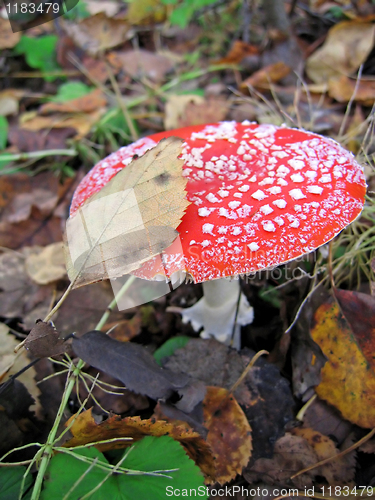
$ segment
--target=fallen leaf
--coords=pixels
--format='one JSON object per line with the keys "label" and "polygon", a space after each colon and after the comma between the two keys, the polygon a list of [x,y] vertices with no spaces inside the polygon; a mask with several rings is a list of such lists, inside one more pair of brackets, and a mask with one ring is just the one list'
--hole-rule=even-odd
{"label": "fallen leaf", "polygon": [[40,285],[44,285],[58,280],[64,277],[66,274],[65,264],[63,248],[63,242],[54,243],[43,248],[40,248],[40,253],[34,253],[26,257],[25,265],[27,273],[33,281]]}
{"label": "fallen leaf", "polygon": [[[15,337],[9,333],[9,328],[4,324],[0,322],[0,382],[6,382],[9,378],[9,377],[22,370],[30,361],[27,356],[27,352],[22,350],[15,354],[14,349],[18,346],[19,342]],[[34,378],[35,376],[35,369],[32,365],[29,369],[17,377],[17,380],[23,384],[36,403],[31,408],[39,417],[41,414],[41,406],[39,400],[40,391]]]}
{"label": "fallen leaf", "polygon": [[32,313],[36,307],[41,306],[45,316],[49,309],[52,292],[52,286],[47,285],[42,287],[34,283],[27,274],[25,264],[25,260],[31,249],[26,247],[20,252],[7,251],[2,253],[0,257],[0,315],[6,318],[24,318],[28,313]]}
{"label": "fallen leaf", "polygon": [[136,336],[141,332],[142,321],[142,317],[139,308],[136,313],[130,320],[123,320],[119,322],[113,323],[107,323],[106,328],[108,331],[111,330],[108,334],[111,338],[118,341],[125,342],[129,341]]}
{"label": "fallen leaf", "polygon": [[[273,453],[273,446],[277,439],[284,434],[286,423],[294,418],[293,409],[294,402],[289,383],[280,373],[276,367],[261,357],[247,375],[245,380],[234,393],[236,399],[243,409],[253,431],[253,447],[252,458],[271,457]],[[171,370],[180,371],[189,375],[193,378],[203,381],[205,385],[223,387],[229,390],[239,378],[255,352],[248,349],[241,355],[236,351],[214,340],[192,339],[184,347],[177,350],[163,365]]]}
{"label": "fallen leaf", "polygon": [[78,98],[72,100],[59,103],[57,102],[51,102],[43,105],[40,109],[40,114],[48,114],[53,112],[72,113],[88,113],[93,112],[106,106],[107,101],[100,89],[95,89],[90,93]]}
{"label": "fallen leaf", "polygon": [[259,49],[255,45],[249,44],[240,40],[235,40],[231,48],[225,57],[218,60],[213,61],[212,64],[238,64],[246,57],[259,55]]}
{"label": "fallen leaf", "polygon": [[310,427],[319,432],[334,438],[339,445],[345,440],[353,429],[353,425],[342,417],[339,412],[332,406],[323,401],[318,398],[316,398],[307,408],[304,414],[303,422],[305,427]]}
{"label": "fallen leaf", "polygon": [[64,22],[63,28],[70,38],[72,38],[76,45],[92,56],[96,56],[107,49],[112,48],[121,44],[133,36],[129,24],[122,19],[114,19],[106,16],[102,11],[97,14],[85,19],[76,24],[71,22]]}
{"label": "fallen leaf", "polygon": [[109,0],[101,1],[89,0],[85,0],[85,7],[91,15],[95,15],[101,12],[105,13],[106,17],[112,17],[116,15],[120,10],[120,6],[118,2],[113,1]]}
{"label": "fallen leaf", "polygon": [[186,413],[190,413],[203,399],[205,393],[204,384],[193,381],[186,375],[161,368],[150,353],[142,346],[129,342],[119,342],[112,339],[100,331],[91,331],[79,338],[74,337],[72,343],[75,354],[89,364],[101,370],[119,380],[130,390],[147,396],[153,399],[168,399],[177,393],[180,397],[175,404],[177,408]]}
{"label": "fallen leaf", "polygon": [[[322,475],[330,485],[338,485],[347,484],[354,479],[355,471],[355,451],[343,455],[331,460],[319,467],[319,474],[315,470],[315,475]],[[314,451],[317,457],[317,461],[321,461],[339,455],[340,451],[336,447],[333,441],[328,437],[310,428],[294,428],[290,433],[296,436],[303,437]]]}
{"label": "fallen leaf", "polygon": [[10,143],[22,152],[27,152],[51,149],[63,149],[67,147],[66,143],[67,139],[73,137],[75,134],[75,129],[71,127],[64,127],[54,129],[44,128],[39,129],[38,132],[24,129],[25,128],[13,127],[10,128],[8,138]]}
{"label": "fallen leaf", "polygon": [[[215,475],[215,468],[212,454],[209,446],[198,433],[194,431],[185,425],[178,425],[161,420],[149,419],[141,420],[140,416],[134,417],[126,417],[122,419],[119,415],[115,415],[111,416],[106,420],[98,424],[95,421],[91,409],[78,414],[74,415],[66,422],[65,426],[68,427],[74,437],[63,445],[69,447],[75,447],[99,441],[111,439],[113,442],[94,445],[99,451],[107,451],[113,449],[120,449],[131,445],[145,436],[153,436],[158,437],[167,435],[180,442],[184,447],[189,456],[202,470],[209,477],[213,478]],[[124,440],[116,439],[117,438],[129,437],[129,441]]]}
{"label": "fallen leaf", "polygon": [[100,280],[119,277],[129,273],[154,256],[158,255],[176,239],[178,234],[175,228],[179,225],[184,212],[189,203],[185,196],[186,179],[182,175],[183,160],[178,159],[181,149],[182,139],[170,138],[160,142],[157,146],[144,154],[141,158],[134,160],[109,181],[100,191],[89,198],[67,221],[65,234],[67,267],[68,275],[71,281],[75,281],[74,288]]}
{"label": "fallen leaf", "polygon": [[284,484],[290,483],[297,488],[302,490],[313,485],[313,480],[319,476],[325,477],[331,486],[350,484],[354,477],[355,468],[352,464],[352,459],[345,456],[338,458],[319,467],[314,468],[292,479],[291,476],[301,470],[314,465],[321,460],[339,454],[334,444],[328,437],[310,429],[294,429],[292,433],[287,433],[276,442],[273,458],[260,458],[251,466],[244,471],[244,477],[248,482],[265,481],[269,484],[279,483]]}
{"label": "fallen leaf", "polygon": [[52,171],[33,176],[18,174],[6,176],[0,176],[0,246],[17,249],[25,245],[38,245],[43,246],[61,240],[61,227],[76,184],[80,179],[67,179],[61,184]]}
{"label": "fallen leaf", "polygon": [[5,116],[14,115],[18,113],[19,107],[19,101],[24,95],[24,91],[17,89],[8,89],[0,92],[0,116]]}
{"label": "fallen leaf", "polygon": [[21,36],[21,32],[12,32],[11,25],[8,19],[0,17],[0,50],[13,48],[19,41]]}
{"label": "fallen leaf", "polygon": [[[93,81],[97,81],[101,83],[105,83],[108,79],[109,75],[106,63],[102,60],[98,60],[93,58],[89,56],[85,56],[82,60],[82,63],[86,70],[89,74]],[[111,68],[112,73],[117,76],[118,71],[116,68]]]}
{"label": "fallen leaf", "polygon": [[332,297],[320,306],[315,314],[315,323],[311,331],[311,336],[321,349],[327,360],[321,371],[321,382],[316,388],[316,392],[320,398],[325,400],[339,410],[346,419],[355,424],[365,428],[375,428],[375,381],[373,353],[375,349],[374,342],[375,337],[374,332],[375,299],[371,296],[355,292],[346,292],[339,290],[337,294],[343,312]]}
{"label": "fallen leaf", "polygon": [[[94,329],[101,318],[109,303],[113,300],[114,296],[112,289],[108,281],[103,281],[84,288],[79,288],[71,291],[59,310],[54,320],[57,330],[64,332],[64,336],[73,332],[83,333]],[[114,310],[110,316],[110,321],[117,322],[121,321],[124,316],[118,311]]]}
{"label": "fallen leaf", "polygon": [[128,75],[135,79],[141,79],[145,77],[155,82],[159,83],[165,80],[167,73],[173,70],[174,66],[173,61],[169,58],[163,55],[141,49],[132,50],[116,52],[112,52],[107,56],[108,60],[113,67],[124,72]]}
{"label": "fallen leaf", "polygon": [[338,78],[331,78],[328,83],[328,94],[337,101],[347,103],[352,99],[357,102],[365,106],[372,106],[375,101],[375,80],[367,80],[361,79],[358,83],[354,78],[350,78],[344,75]]}
{"label": "fallen leaf", "polygon": [[58,356],[65,353],[69,347],[60,336],[59,332],[56,329],[53,324],[44,322],[41,320],[37,320],[36,325],[34,326],[25,340],[24,346],[33,356],[38,358]]}
{"label": "fallen leaf", "polygon": [[306,70],[307,74],[312,81],[316,83],[322,83],[326,82],[331,78],[343,75],[351,76],[367,58],[374,46],[375,24],[371,23],[356,21],[343,21],[335,25],[329,30],[328,35],[322,47],[315,51],[306,61]]}
{"label": "fallen leaf", "polygon": [[128,22],[132,25],[144,25],[163,22],[166,20],[168,12],[170,12],[170,7],[166,5],[158,0],[137,0],[137,2],[131,2],[128,7],[127,14],[127,18]]}
{"label": "fallen leaf", "polygon": [[[0,385],[0,454],[2,455],[14,448],[23,444],[27,438],[27,434],[33,431],[34,426],[29,419],[33,416],[30,408],[35,402],[25,386],[18,379],[10,380]],[[0,496],[4,497],[2,494],[2,487],[5,486],[5,498],[9,498],[9,491],[3,483],[1,477],[0,484]]]}
{"label": "fallen leaf", "polygon": [[183,113],[178,117],[177,127],[180,128],[192,125],[196,125],[219,122],[224,120],[229,109],[229,104],[225,99],[217,98],[210,98],[199,104],[198,104],[193,101],[189,101],[185,107]]}
{"label": "fallen leaf", "polygon": [[228,482],[235,478],[237,474],[241,474],[243,469],[247,464],[251,456],[252,445],[251,442],[251,428],[244,413],[234,397],[227,389],[216,387],[207,387],[207,392],[203,403],[204,409],[204,426],[208,429],[207,440],[215,457],[216,473],[215,481],[221,484]]}
{"label": "fallen leaf", "polygon": [[241,90],[246,91],[252,87],[262,89],[269,89],[272,83],[276,83],[280,80],[285,77],[291,72],[291,68],[283,62],[281,61],[269,65],[259,70],[254,73],[248,78],[243,81],[240,86]]}
{"label": "fallen leaf", "polygon": [[194,103],[198,105],[204,103],[205,101],[203,97],[193,94],[184,94],[182,95],[173,95],[169,96],[166,102],[165,107],[164,126],[166,130],[171,130],[179,127],[180,120],[184,118],[186,106],[190,103]]}
{"label": "fallen leaf", "polygon": [[[89,113],[76,114],[72,116],[63,114],[55,114],[47,116],[34,116],[31,118],[23,121],[21,125],[21,130],[39,131],[47,135],[51,133],[50,129],[62,128],[68,129],[72,128],[76,130],[77,134],[75,136],[76,139],[82,138],[88,134],[95,123],[96,124],[104,113],[106,108],[101,108]],[[21,115],[20,120],[23,119]]]}

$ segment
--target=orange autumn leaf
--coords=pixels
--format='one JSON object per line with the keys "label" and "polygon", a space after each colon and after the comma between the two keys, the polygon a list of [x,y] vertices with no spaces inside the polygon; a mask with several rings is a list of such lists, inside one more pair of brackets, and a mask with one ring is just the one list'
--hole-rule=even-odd
{"label": "orange autumn leaf", "polygon": [[321,461],[332,457],[339,456],[331,460],[312,471],[313,475],[320,475],[326,478],[327,481],[330,485],[335,484],[344,484],[353,479],[355,471],[355,456],[354,452],[339,457],[340,450],[336,448],[335,443],[327,436],[311,428],[295,428],[290,431],[293,436],[298,436],[304,438],[315,453],[318,461]]}
{"label": "orange autumn leaf", "polygon": [[52,112],[75,113],[81,113],[79,112],[88,113],[93,112],[106,106],[107,101],[104,95],[100,89],[95,89],[90,93],[75,99],[69,101],[63,102],[51,102],[43,105],[40,109],[40,113],[44,115]]}
{"label": "orange autumn leaf", "polygon": [[215,458],[216,468],[216,482],[223,484],[235,478],[237,474],[241,474],[242,470],[247,464],[251,456],[252,447],[251,428],[249,423],[244,413],[234,397],[227,389],[215,387],[207,387],[207,392],[203,403],[204,407],[204,425],[208,430],[207,441],[211,448]]}
{"label": "orange autumn leaf", "polygon": [[240,40],[236,40],[229,51],[226,56],[220,59],[213,61],[213,64],[239,64],[245,57],[250,56],[259,55],[259,49],[254,45],[249,44]]}
{"label": "orange autumn leaf", "polygon": [[270,85],[277,82],[289,74],[291,70],[291,68],[283,62],[281,61],[269,65],[252,74],[252,75],[241,83],[240,87],[242,91],[246,91],[250,87],[261,88],[266,89],[270,88]]}
{"label": "orange autumn leaf", "polygon": [[[154,436],[158,437],[167,435],[180,442],[189,456],[201,469],[204,474],[209,478],[215,478],[215,469],[213,457],[209,447],[199,433],[191,429],[188,425],[184,425],[167,422],[163,420],[155,420],[154,418],[143,420],[138,416],[134,417],[126,417],[122,419],[119,415],[112,415],[106,420],[98,424],[96,423],[92,414],[92,408],[77,415],[73,415],[65,424],[69,429],[74,437],[64,444],[65,447],[74,447],[107,440],[113,441],[94,445],[100,452],[127,447],[146,436]],[[122,438],[130,438],[128,441]]]}
{"label": "orange autumn leaf", "polygon": [[373,428],[375,424],[375,367],[372,355],[375,347],[374,327],[370,325],[374,317],[375,301],[372,297],[363,294],[352,292],[337,291],[337,296],[340,301],[341,310],[335,300],[331,299],[319,307],[315,314],[315,324],[311,332],[312,339],[319,345],[328,360],[321,371],[321,383],[315,388],[318,396],[337,408],[348,421],[365,428]]}
{"label": "orange autumn leaf", "polygon": [[363,79],[357,83],[355,78],[350,78],[345,75],[343,75],[337,78],[331,78],[328,83],[328,92],[329,96],[340,102],[348,103],[351,99],[364,105],[365,106],[371,106],[375,100],[375,80],[365,80]]}

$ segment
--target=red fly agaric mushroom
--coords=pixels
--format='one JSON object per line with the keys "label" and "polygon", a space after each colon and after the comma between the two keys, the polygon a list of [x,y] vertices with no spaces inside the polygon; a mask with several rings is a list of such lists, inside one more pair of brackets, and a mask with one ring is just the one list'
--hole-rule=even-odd
{"label": "red fly agaric mushroom", "polygon": [[[202,337],[214,336],[225,343],[230,343],[240,289],[239,281],[233,278],[288,262],[310,252],[329,241],[358,216],[363,208],[366,183],[362,168],[355,160],[352,154],[332,140],[303,130],[250,123],[222,122],[217,124],[188,127],[156,134],[139,140],[133,144],[122,148],[97,164],[80,183],[74,195],[71,208],[71,215],[94,193],[98,191],[120,170],[130,162],[134,154],[141,155],[164,137],[173,136],[181,137],[184,141],[182,158],[185,162],[183,175],[187,177],[187,197],[190,203],[178,228],[180,250],[173,244],[166,251],[162,263],[160,258],[153,258],[133,273],[142,278],[157,279],[161,275],[173,280],[173,274],[183,271],[195,283],[203,283],[204,297],[192,307],[180,311],[185,321],[190,321],[196,330],[203,328]],[[242,294],[237,317],[237,325],[243,325],[252,322],[253,311]]]}

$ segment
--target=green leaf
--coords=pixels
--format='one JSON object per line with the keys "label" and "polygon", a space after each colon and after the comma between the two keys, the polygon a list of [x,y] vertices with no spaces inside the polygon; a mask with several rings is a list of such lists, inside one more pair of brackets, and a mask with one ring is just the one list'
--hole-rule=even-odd
{"label": "green leaf", "polygon": [[159,365],[162,365],[162,359],[171,356],[176,350],[185,346],[189,341],[191,337],[185,336],[178,336],[170,339],[165,342],[162,346],[155,350],[154,355],[153,353],[155,359]]}
{"label": "green leaf", "polygon": [[0,150],[5,149],[7,143],[8,131],[8,124],[7,120],[4,116],[0,116]]}
{"label": "green leaf", "polygon": [[68,82],[61,85],[58,90],[57,95],[49,99],[54,102],[65,102],[76,99],[88,94],[95,89],[81,82],[77,81],[78,82]]}
{"label": "green leaf", "polygon": [[[135,471],[136,475],[117,473],[109,476],[99,489],[87,497],[91,500],[101,500],[107,498],[113,500],[131,500],[148,498],[146,500],[163,500],[168,498],[167,491],[186,490],[190,495],[190,490],[196,489],[196,496],[207,498],[203,477],[198,467],[189,459],[181,445],[168,436],[158,437],[146,437],[124,453],[126,457],[120,466]],[[97,465],[109,464],[104,455],[94,448],[76,450],[75,454],[90,459],[91,464],[95,458],[98,462],[94,463],[89,472],[90,465],[70,455],[63,453],[55,455],[50,462],[40,500],[49,500],[55,498],[64,498],[70,490],[69,500],[77,500],[90,492],[105,479],[108,474]],[[164,473],[169,477],[145,475],[141,472],[163,471],[172,469],[179,469]]]}
{"label": "green leaf", "polygon": [[[56,61],[56,44],[58,40],[58,37],[54,35],[48,35],[37,38],[33,38],[23,35],[19,42],[15,47],[15,53],[25,55],[26,61],[31,68],[38,69],[44,72],[54,71],[60,69]],[[55,79],[55,77],[50,76],[44,78],[48,81]]]}
{"label": "green leaf", "polygon": [[[20,466],[13,467],[0,467],[0,496],[1,500],[18,500],[20,492],[23,476],[26,470],[26,467]],[[32,481],[32,477],[28,474],[24,483],[24,491],[29,487]]]}
{"label": "green leaf", "polygon": [[192,6],[188,4],[182,4],[182,5],[176,8],[172,13],[170,17],[170,20],[171,24],[179,26],[181,28],[185,28],[189,23],[195,11],[194,6]]}

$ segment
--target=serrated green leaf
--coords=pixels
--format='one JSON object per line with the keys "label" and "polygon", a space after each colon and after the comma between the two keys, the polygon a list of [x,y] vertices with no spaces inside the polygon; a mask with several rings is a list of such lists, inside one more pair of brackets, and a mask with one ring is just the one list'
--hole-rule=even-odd
{"label": "serrated green leaf", "polygon": [[162,366],[162,359],[171,356],[176,350],[185,346],[189,341],[191,337],[185,336],[178,336],[167,340],[163,345],[156,350],[153,355],[158,364]]}
{"label": "serrated green leaf", "polygon": [[[137,475],[123,474],[111,475],[97,490],[87,497],[91,500],[101,500],[105,498],[113,500],[130,500],[147,498],[147,500],[163,500],[168,498],[167,491],[186,490],[190,493],[190,489],[195,489],[200,498],[207,498],[203,477],[199,469],[187,455],[181,445],[168,436],[161,437],[147,437],[136,443],[131,449],[126,451],[127,456],[120,466],[135,471],[141,471]],[[88,472],[90,465],[70,455],[60,453],[53,457],[48,468],[43,490],[41,496],[41,500],[48,500],[56,498],[64,498],[72,490],[67,499],[72,500],[77,500],[91,491],[105,479],[107,472],[101,469],[95,463]],[[96,459],[103,464],[109,464],[104,455],[94,448],[76,450],[75,454],[92,459]],[[166,473],[169,477],[145,475],[141,472],[159,471],[177,469]]]}
{"label": "serrated green leaf", "polygon": [[[22,466],[16,466],[14,467],[0,467],[0,496],[1,500],[18,500],[20,492],[21,485],[26,468]],[[25,480],[23,490],[26,491],[30,485],[32,481],[32,477],[28,475]]]}

